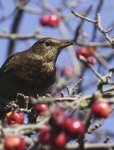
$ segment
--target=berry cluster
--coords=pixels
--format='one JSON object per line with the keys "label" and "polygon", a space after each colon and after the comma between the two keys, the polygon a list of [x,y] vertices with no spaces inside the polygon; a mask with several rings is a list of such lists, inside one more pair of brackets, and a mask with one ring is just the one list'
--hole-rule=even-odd
{"label": "berry cluster", "polygon": [[[56,147],[58,149],[64,149],[67,142],[71,141],[69,140],[74,140],[77,138],[78,138],[85,133],[85,126],[83,122],[79,119],[75,118],[71,116],[62,109],[60,108],[58,108],[54,110],[50,110],[50,118],[46,127],[45,128],[41,128],[37,134],[39,135],[38,141],[44,145],[50,145],[51,149],[52,147]],[[107,118],[112,110],[110,105],[106,100],[100,99],[102,100],[96,100],[96,101],[92,103],[91,108],[92,113],[94,117],[101,118]],[[15,135],[9,135],[4,138],[4,149],[7,150],[25,150],[26,148],[26,144],[23,138],[19,136]],[[8,125],[19,125],[24,123],[24,114],[21,112],[16,111],[12,111],[6,114],[6,120]],[[49,113],[49,106],[45,104],[35,104],[33,108],[34,111],[37,116],[41,116],[43,113],[43,115],[48,111]]]}
{"label": "berry cluster", "polygon": [[90,47],[85,48],[81,47],[76,50],[76,55],[78,59],[80,59],[82,55],[84,57],[88,60],[89,63],[94,64],[96,63],[96,59],[93,55],[93,54],[95,50],[94,48]]}
{"label": "berry cluster", "polygon": [[56,14],[43,14],[45,15],[41,16],[40,21],[41,25],[46,26],[53,27],[57,27],[59,25],[60,21],[60,16],[59,16]]}
{"label": "berry cluster", "polygon": [[[79,119],[72,117],[67,116],[64,110],[59,108],[51,112],[51,115],[48,126],[44,128],[41,129],[38,134],[39,134],[39,141],[43,144],[47,144],[51,146],[52,147],[56,147],[58,149],[64,149],[67,142],[69,142],[69,141],[77,138],[84,134],[85,130],[85,127],[82,121]],[[107,101],[103,100],[96,100],[91,106],[91,110],[94,117],[101,118],[107,118],[112,110],[110,105]],[[46,107],[46,112],[47,110],[47,105]]]}
{"label": "berry cluster", "polygon": [[39,132],[39,138],[40,142],[44,144],[48,144],[52,146],[52,147],[55,146],[56,148],[60,148],[60,149],[64,148],[66,144],[69,140],[74,139],[78,137],[83,134],[84,134],[85,128],[84,130],[84,125],[82,121],[78,119],[74,118],[69,118],[68,115],[65,114],[64,110],[60,109],[56,109],[58,110],[54,110],[51,114],[51,117],[49,121],[49,126],[46,128],[41,129]]}

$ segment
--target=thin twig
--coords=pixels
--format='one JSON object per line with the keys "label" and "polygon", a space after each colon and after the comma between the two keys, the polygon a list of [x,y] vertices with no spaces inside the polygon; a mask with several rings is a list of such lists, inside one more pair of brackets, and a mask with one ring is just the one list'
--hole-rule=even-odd
{"label": "thin twig", "polygon": [[101,24],[101,19],[100,14],[97,14],[97,19],[95,20],[88,18],[76,12],[72,11],[71,11],[75,16],[85,20],[96,25],[101,33],[104,35],[111,45],[113,47],[114,42],[111,42],[114,40],[110,38],[108,34],[108,31],[109,33],[112,29],[112,27],[106,30],[104,30]]}
{"label": "thin twig", "polygon": [[[98,6],[97,6],[95,14],[95,19],[97,19],[97,15],[100,11],[102,8],[104,1],[105,0],[99,0]],[[96,39],[97,31],[97,26],[94,24],[93,32],[91,41],[94,41]]]}

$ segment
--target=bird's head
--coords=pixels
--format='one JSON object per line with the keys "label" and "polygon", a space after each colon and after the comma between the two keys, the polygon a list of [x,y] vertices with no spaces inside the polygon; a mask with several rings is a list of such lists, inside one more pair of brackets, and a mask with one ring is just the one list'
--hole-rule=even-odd
{"label": "bird's head", "polygon": [[59,40],[54,38],[46,37],[48,38],[43,38],[39,40],[32,46],[32,50],[37,54],[44,57],[46,59],[50,61],[56,61],[57,58],[62,49],[73,44],[73,42],[69,40]]}

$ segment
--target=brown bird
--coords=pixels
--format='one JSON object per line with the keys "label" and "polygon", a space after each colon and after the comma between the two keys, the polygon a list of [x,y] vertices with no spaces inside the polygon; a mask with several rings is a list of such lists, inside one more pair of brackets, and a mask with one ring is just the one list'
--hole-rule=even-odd
{"label": "brown bird", "polygon": [[17,94],[18,93],[22,93],[29,96],[36,96],[37,94],[42,95],[44,95],[49,88],[54,82],[55,81],[56,69],[55,65],[57,58],[60,53],[62,49],[73,44],[73,42],[68,40],[60,40],[48,37],[47,38],[43,38],[37,41],[33,46],[26,50],[25,51],[16,53],[10,56],[5,62],[0,69],[0,109],[2,109],[9,101],[14,100]]}

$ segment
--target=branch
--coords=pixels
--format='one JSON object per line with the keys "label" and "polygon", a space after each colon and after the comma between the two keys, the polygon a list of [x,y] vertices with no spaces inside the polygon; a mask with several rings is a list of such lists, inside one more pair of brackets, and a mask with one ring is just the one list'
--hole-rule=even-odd
{"label": "branch", "polygon": [[[74,36],[74,37],[73,41],[77,41],[78,37],[80,33],[80,30],[84,22],[84,19],[82,20],[81,21],[76,29]],[[86,11],[84,15],[87,16],[90,12],[92,10],[92,6],[90,6]]]}
{"label": "branch", "polygon": [[79,40],[77,40],[76,43],[77,45],[87,47],[88,46],[92,47],[90,46],[95,47],[102,47],[107,48],[105,47],[110,47],[110,43],[108,42],[93,42],[85,43]]}
{"label": "branch", "polygon": [[[107,147],[109,149],[110,148],[114,148],[114,143],[96,143],[88,144],[90,143],[85,143],[84,146],[84,150],[107,150]],[[72,143],[71,145],[70,143],[66,145],[66,148],[70,150],[77,150],[75,149],[79,150],[79,145],[77,143],[75,144]]]}
{"label": "branch", "polygon": [[2,130],[5,136],[14,133],[12,134],[22,135],[30,133],[32,133],[32,134],[36,131],[46,126],[47,121],[48,123],[49,117],[45,116],[47,117],[43,118],[44,119],[39,122],[40,123],[32,124],[27,124],[23,125],[15,126],[8,128],[2,128]]}
{"label": "branch", "polygon": [[20,9],[26,12],[38,15],[39,14],[41,14],[43,12],[42,9],[39,8],[35,9],[37,8],[33,8],[26,6],[21,5],[17,3],[17,5],[16,6]]}
{"label": "branch", "polygon": [[82,15],[76,12],[72,11],[71,11],[75,16],[85,20],[96,25],[99,30],[106,38],[109,42],[111,45],[113,49],[114,47],[114,39],[113,38],[111,39],[108,34],[108,31],[109,33],[112,29],[113,28],[106,29],[108,30],[103,29],[102,25],[101,24],[101,19],[100,14],[97,14],[97,19],[95,20],[93,20]]}
{"label": "branch", "polygon": [[[21,9],[17,8],[17,11],[12,24],[11,29],[11,33],[16,33],[17,32],[22,18],[23,14],[24,11]],[[8,47],[8,53],[7,54],[8,56],[13,53],[13,49],[15,45],[15,41],[14,40],[10,39]],[[26,1],[24,0],[19,0],[20,5],[25,5],[26,3]]]}
{"label": "branch", "polygon": [[[97,16],[97,15],[100,11],[103,5],[104,1],[105,0],[100,0],[96,9],[95,15],[95,19],[98,19],[96,18]],[[94,24],[93,32],[92,36],[92,40],[93,42],[96,38],[97,33],[96,35],[97,32],[97,26]]]}
{"label": "branch", "polygon": [[11,33],[13,34],[4,32],[0,33],[0,38],[10,39],[13,40],[24,40],[33,39],[37,39],[41,38],[40,34],[40,30],[37,30],[35,33],[31,34],[21,34]]}

